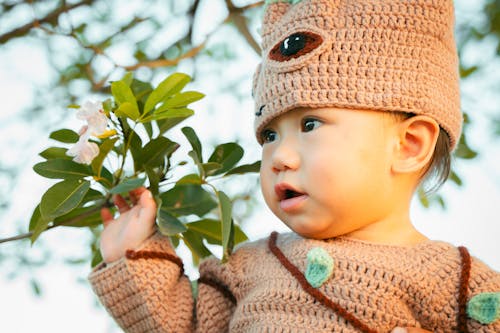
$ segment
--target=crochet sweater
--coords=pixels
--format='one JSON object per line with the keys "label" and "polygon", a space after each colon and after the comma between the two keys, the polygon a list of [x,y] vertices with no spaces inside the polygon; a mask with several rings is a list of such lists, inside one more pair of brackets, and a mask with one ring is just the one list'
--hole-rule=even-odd
{"label": "crochet sweater", "polygon": [[[92,287],[107,310],[126,332],[360,332],[343,317],[321,303],[304,291],[295,277],[290,273],[270,250],[266,239],[244,244],[238,248],[224,265],[214,257],[201,262],[197,298],[193,297],[190,281],[183,273],[182,266],[167,238],[156,233],[135,252],[130,250],[125,257],[108,265],[101,264],[94,269],[89,276]],[[457,248],[444,242],[430,241],[407,247],[375,244],[342,238],[323,240],[304,239],[294,234],[283,234],[278,237],[276,245],[288,260],[302,272],[306,272],[307,254],[313,248],[320,247],[330,255],[334,264],[332,275],[317,288],[322,293],[378,332],[389,332],[395,327],[421,327],[434,332],[457,332],[458,292],[461,270],[461,258]],[[477,259],[472,258],[468,294],[468,299],[480,293],[500,291],[500,274],[490,269]],[[500,332],[500,320],[488,324],[482,324],[472,318],[467,320],[469,332]]]}

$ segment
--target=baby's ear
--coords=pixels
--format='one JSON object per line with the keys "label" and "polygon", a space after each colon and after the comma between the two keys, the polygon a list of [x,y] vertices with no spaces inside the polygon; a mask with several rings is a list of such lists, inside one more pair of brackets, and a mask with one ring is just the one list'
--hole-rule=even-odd
{"label": "baby's ear", "polygon": [[419,177],[427,170],[427,166],[431,160],[433,155],[440,130],[438,123],[432,118],[422,115],[418,115],[407,119],[398,124],[397,129],[397,133],[399,141],[396,150],[392,166],[392,171],[396,173],[419,173]]}

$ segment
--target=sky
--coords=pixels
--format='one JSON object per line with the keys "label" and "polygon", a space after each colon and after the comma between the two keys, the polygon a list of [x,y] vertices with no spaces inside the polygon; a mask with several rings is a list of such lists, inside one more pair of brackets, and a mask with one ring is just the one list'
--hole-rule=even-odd
{"label": "sky", "polygon": [[[498,114],[499,97],[489,93],[487,88],[494,84],[498,85],[499,65],[492,64],[491,68],[480,77],[488,76],[490,80],[470,80],[461,87],[471,98],[463,101],[464,108],[470,111],[473,121],[469,139],[471,147],[480,147],[481,155],[472,161],[462,161],[455,167],[464,180],[464,186],[459,188],[452,184],[446,184],[440,192],[446,199],[447,211],[435,206],[424,210],[416,200],[412,204],[412,218],[417,228],[430,238],[443,240],[456,245],[465,245],[476,256],[495,269],[500,271],[500,140],[494,140],[489,134],[489,114]],[[75,259],[87,255],[89,236],[80,230],[67,229],[48,232],[40,240],[52,255],[43,267],[21,272],[12,279],[0,276],[0,309],[3,332],[23,332],[121,332],[98,304],[85,279],[90,269],[87,265],[69,266],[61,259],[69,254]],[[36,154],[50,145],[48,138],[49,131],[65,126],[77,130],[81,124],[72,117],[65,117],[62,123],[57,121],[61,112],[65,112],[63,106],[54,105],[54,113],[49,116],[54,128],[42,129],[20,119],[22,108],[30,104],[33,97],[33,87],[44,85],[50,76],[45,55],[36,45],[15,41],[0,49],[0,90],[2,105],[0,112],[0,157],[4,163],[19,166],[20,180],[13,192],[9,194],[12,204],[8,211],[2,212],[3,220],[0,224],[0,238],[16,234],[20,227],[26,227],[33,208],[51,183],[32,172],[32,165],[41,160]],[[206,93],[207,97],[196,105],[197,111],[216,107],[220,109],[222,121],[214,120],[222,126],[204,126],[214,121],[208,113],[200,112],[187,123],[197,130],[202,140],[224,142],[233,138],[236,131],[243,140],[247,153],[245,160],[250,163],[259,158],[259,148],[253,139],[251,102],[239,100],[210,86],[192,88]],[[269,211],[259,196],[259,207],[243,227],[251,239],[265,237],[273,230],[284,231],[288,230]],[[22,251],[31,258],[43,260],[45,254],[41,246],[16,246],[0,244],[0,254],[7,255],[13,251]],[[224,70],[232,77],[238,77],[238,71],[252,71],[258,60],[255,56],[236,68],[229,67]],[[477,52],[466,54],[471,62],[483,57],[487,59],[489,50],[486,45],[477,45]],[[41,299],[34,296],[30,286],[30,279],[34,273],[39,281],[43,292]],[[3,260],[1,271],[12,271],[16,264]],[[472,15],[474,8],[461,7],[459,14]],[[187,272],[194,278],[197,273],[190,267]],[[244,116],[233,111],[248,110]],[[186,259],[186,249],[181,249],[180,254]],[[465,1],[461,1],[462,6],[470,6]]]}

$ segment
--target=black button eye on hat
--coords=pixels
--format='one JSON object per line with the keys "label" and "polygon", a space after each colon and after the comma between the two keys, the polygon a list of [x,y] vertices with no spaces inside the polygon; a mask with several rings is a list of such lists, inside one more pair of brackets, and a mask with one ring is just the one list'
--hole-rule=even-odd
{"label": "black button eye on hat", "polygon": [[271,50],[269,54],[269,59],[277,61],[282,62],[297,58],[310,52],[317,48],[323,41],[322,36],[311,32],[305,31],[303,32],[297,32],[290,35],[275,45]]}

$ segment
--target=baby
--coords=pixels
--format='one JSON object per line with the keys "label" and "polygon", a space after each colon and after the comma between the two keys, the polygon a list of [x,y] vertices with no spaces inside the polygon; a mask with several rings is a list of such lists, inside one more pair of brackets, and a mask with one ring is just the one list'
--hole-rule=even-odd
{"label": "baby", "polygon": [[462,118],[460,111],[456,47],[453,35],[453,0],[304,0],[300,1],[270,1],[266,6],[262,29],[263,59],[254,76],[255,132],[262,149],[261,183],[263,195],[268,206],[294,233],[280,235],[273,233],[269,238],[241,245],[225,264],[212,257],[201,263],[197,295],[192,294],[190,281],[183,273],[183,266],[166,237],[160,235],[155,228],[156,207],[149,191],[142,188],[131,192],[132,208],[120,195],[114,198],[121,215],[114,219],[108,208],[101,211],[105,226],[100,243],[104,263],[95,268],[89,278],[96,294],[121,327],[129,332],[389,332],[398,327],[414,327],[436,332],[500,332],[500,275],[469,255],[466,248],[428,239],[414,228],[409,217],[410,201],[419,185],[430,177],[440,185],[447,178],[450,168],[450,154],[460,137]]}

